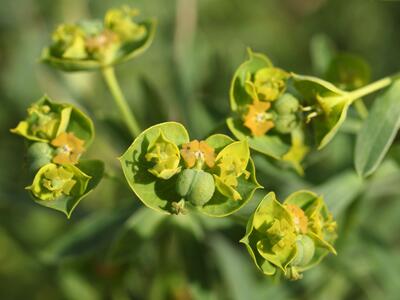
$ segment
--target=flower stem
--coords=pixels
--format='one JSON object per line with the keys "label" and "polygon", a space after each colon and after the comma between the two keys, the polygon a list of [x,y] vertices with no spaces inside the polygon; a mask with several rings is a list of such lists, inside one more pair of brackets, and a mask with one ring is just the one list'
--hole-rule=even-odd
{"label": "flower stem", "polygon": [[133,113],[130,109],[128,104],[122,92],[115,75],[114,68],[112,67],[106,67],[102,69],[102,73],[108,87],[113,97],[115,102],[118,107],[129,130],[133,137],[135,137],[139,135],[141,131],[137,121]]}
{"label": "flower stem", "polygon": [[392,76],[389,76],[376,81],[360,88],[350,92],[348,94],[351,100],[351,102],[353,102],[365,96],[387,87],[397,80],[400,79],[400,73]]}

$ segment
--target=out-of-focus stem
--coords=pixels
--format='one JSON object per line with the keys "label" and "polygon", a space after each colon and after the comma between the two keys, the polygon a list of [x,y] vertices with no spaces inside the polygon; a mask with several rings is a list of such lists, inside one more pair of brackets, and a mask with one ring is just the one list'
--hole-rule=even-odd
{"label": "out-of-focus stem", "polygon": [[139,135],[141,131],[137,121],[126,100],[117,81],[113,67],[107,67],[102,69],[102,73],[104,78],[111,93],[116,104],[117,105],[128,128],[133,137],[135,137]]}

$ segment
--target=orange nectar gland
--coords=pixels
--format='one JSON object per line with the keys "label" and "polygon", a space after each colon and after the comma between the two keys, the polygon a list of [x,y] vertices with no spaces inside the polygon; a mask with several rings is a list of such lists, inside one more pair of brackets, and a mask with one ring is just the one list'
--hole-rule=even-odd
{"label": "orange nectar gland", "polygon": [[109,30],[104,30],[104,31],[97,35],[89,37],[86,40],[86,47],[89,52],[96,52],[108,47],[110,45],[118,41],[118,39],[117,35]]}
{"label": "orange nectar gland", "polygon": [[57,148],[56,152],[56,156],[53,158],[53,162],[59,164],[75,164],[78,162],[81,155],[84,151],[84,141],[76,137],[73,133],[68,133],[64,132],[59,134],[55,139],[51,141],[51,145]]}
{"label": "orange nectar gland", "polygon": [[205,163],[211,169],[215,164],[215,157],[216,157],[214,149],[210,146],[204,141],[193,140],[193,141],[182,145],[181,154],[187,168],[191,168],[195,167],[201,169]]}
{"label": "orange nectar gland", "polygon": [[288,210],[291,215],[292,216],[296,231],[302,234],[306,234],[307,233],[308,223],[308,219],[303,210],[299,207],[293,204],[285,204],[286,209]]}
{"label": "orange nectar gland", "polygon": [[244,126],[250,129],[252,135],[257,136],[262,136],[267,132],[274,127],[274,122],[272,121],[273,117],[272,114],[266,112],[272,105],[268,102],[264,102],[258,101],[253,104],[248,106],[248,110],[244,117]]}

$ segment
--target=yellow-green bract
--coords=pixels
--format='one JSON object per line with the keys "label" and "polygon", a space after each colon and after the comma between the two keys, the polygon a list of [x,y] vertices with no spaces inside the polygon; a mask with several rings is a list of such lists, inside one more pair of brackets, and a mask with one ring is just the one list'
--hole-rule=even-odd
{"label": "yellow-green bract", "polygon": [[340,127],[346,119],[348,109],[355,99],[350,98],[348,93],[338,88],[329,82],[315,77],[293,74],[294,84],[296,88],[301,94],[305,104],[306,105],[314,106],[319,113],[316,117],[312,118],[310,124],[313,125],[314,136],[318,145],[318,149],[321,149],[329,143],[336,134]]}
{"label": "yellow-green bract", "polygon": [[249,220],[246,229],[246,234],[241,241],[245,244],[256,266],[266,275],[278,276],[282,274],[289,279],[296,280],[302,277],[301,273],[317,264],[329,253],[337,254],[332,245],[336,238],[336,225],[322,198],[312,192],[303,190],[293,193],[282,204],[276,199],[275,194],[271,192],[264,197]]}
{"label": "yellow-green bract", "polygon": [[[186,145],[190,142],[188,133],[182,124],[174,122],[166,122],[151,127],[142,132],[134,141],[124,154],[119,158],[126,178],[130,186],[139,199],[147,206],[157,211],[168,213],[176,213],[175,205],[182,202],[182,197],[178,192],[191,198],[183,200],[185,208],[192,209],[213,217],[221,217],[231,214],[241,208],[252,196],[255,190],[260,187],[256,180],[254,164],[249,155],[248,147],[246,142],[236,142],[227,136],[220,134],[210,136],[204,142],[215,151],[216,158],[215,163],[209,160],[209,165],[203,164],[195,164],[188,166],[181,160],[179,172],[167,179],[155,176],[152,171],[156,163],[145,159],[148,152],[153,150],[154,141],[158,139],[161,133],[166,140],[175,144],[178,148],[182,149],[182,145]],[[210,200],[205,203],[199,200],[198,195],[193,195],[182,186],[177,190],[177,179],[182,172],[191,168],[211,174],[216,181],[221,180],[228,189],[223,189],[217,184]],[[235,149],[231,154],[235,161],[230,164],[233,172],[230,176],[224,172],[223,154],[230,150]],[[243,152],[235,152],[241,148],[248,149]],[[202,193],[204,189],[196,188],[196,192]],[[201,158],[202,153],[193,153]],[[188,184],[192,187],[197,182]],[[236,192],[240,197],[233,197]],[[190,199],[194,201],[185,201]]]}
{"label": "yellow-green bract", "polygon": [[19,122],[15,128],[10,131],[21,136],[33,142],[40,142],[49,143],[59,135],[64,132],[71,132],[78,138],[84,141],[86,149],[92,142],[95,134],[93,123],[88,116],[71,104],[55,102],[47,96],[44,96],[28,108],[28,115],[25,120]]}
{"label": "yellow-green bract", "polygon": [[96,160],[82,160],[76,165],[58,165],[51,163],[44,165],[38,170],[31,186],[27,187],[36,203],[63,212],[69,218],[74,210],[81,200],[89,194],[99,183],[104,173],[104,166],[103,162]]}

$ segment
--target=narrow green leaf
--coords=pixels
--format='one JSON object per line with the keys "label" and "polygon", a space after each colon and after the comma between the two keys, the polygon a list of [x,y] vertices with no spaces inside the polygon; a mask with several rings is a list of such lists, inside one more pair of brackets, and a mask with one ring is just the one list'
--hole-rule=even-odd
{"label": "narrow green leaf", "polygon": [[338,217],[352,202],[362,191],[363,187],[363,180],[359,177],[352,171],[346,171],[342,173],[329,180],[323,184],[312,189],[317,193],[323,195],[327,206],[334,216]]}
{"label": "narrow green leaf", "polygon": [[362,128],[357,137],[355,151],[355,167],[358,174],[365,177],[372,174],[378,167],[382,161],[390,147],[400,127],[400,81],[397,81],[383,94],[376,99],[374,104],[368,117],[365,121]]}
{"label": "narrow green leaf", "polygon": [[166,215],[158,213],[146,207],[141,207],[132,214],[121,227],[109,250],[108,257],[117,262],[123,262],[131,259],[137,249],[138,245],[143,244],[147,240],[155,236],[158,228],[162,225]]}
{"label": "narrow green leaf", "polygon": [[40,254],[41,258],[46,262],[51,263],[57,263],[64,259],[74,258],[91,253],[94,251],[98,251],[101,247],[109,244],[109,242],[115,238],[116,231],[121,227],[129,215],[129,211],[116,210],[112,212],[97,213],[90,216],[77,224],[70,230],[56,239],[47,247],[42,250]]}

